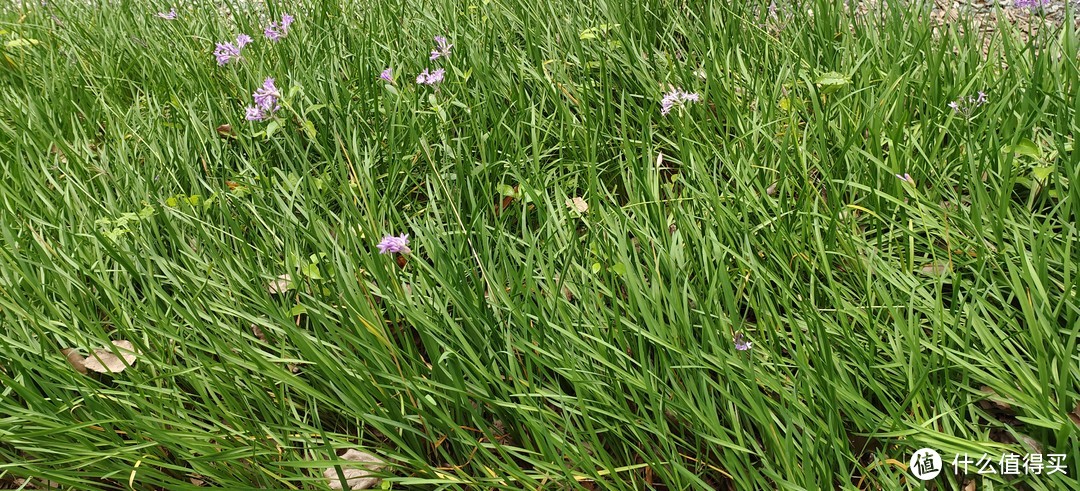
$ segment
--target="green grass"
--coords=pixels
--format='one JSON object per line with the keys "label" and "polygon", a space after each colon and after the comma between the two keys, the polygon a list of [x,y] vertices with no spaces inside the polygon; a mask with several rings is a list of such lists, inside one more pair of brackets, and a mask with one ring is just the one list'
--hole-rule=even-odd
{"label": "green grass", "polygon": [[[441,0],[272,2],[273,19],[288,11],[297,19],[284,41],[268,43],[255,7],[237,3],[220,15],[213,2],[186,2],[172,23],[153,16],[170,5],[121,0],[106,8],[65,1],[3,7],[0,25],[0,488],[28,477],[74,489],[196,489],[190,477],[219,488],[326,489],[322,472],[347,447],[378,454],[389,463],[382,486],[393,489],[903,489],[921,486],[904,469],[915,448],[934,447],[948,464],[937,489],[959,489],[970,478],[982,489],[1076,489],[1080,429],[1070,417],[1080,399],[1079,192],[1075,140],[1080,123],[1076,32],[1047,30],[1027,43],[1003,23],[983,58],[980,38],[962,22],[935,31],[910,8],[856,18],[824,0],[781,12],[782,30],[762,15],[768,2]],[[952,457],[1036,453],[1068,454],[1068,475],[953,477]],[[119,375],[81,374],[70,368],[61,349],[91,350],[121,338],[132,341],[142,356]],[[268,75],[287,95],[276,123],[245,122],[243,108]],[[218,67],[211,51],[242,31],[255,37],[240,62]],[[658,108],[669,83],[700,94],[704,100],[662,117]],[[403,268],[374,246],[388,234],[410,233],[412,252]],[[439,90],[415,85],[417,72],[438,65],[448,70]],[[947,106],[980,90],[989,100],[966,118]],[[428,61],[436,34],[455,44],[449,60]],[[271,296],[266,285],[284,273],[293,279],[286,293]],[[581,195],[590,207],[579,217],[565,200]],[[754,347],[738,352],[731,339],[741,331]],[[387,65],[396,71],[392,88],[377,79]],[[236,138],[218,136],[221,124],[231,124]]]}

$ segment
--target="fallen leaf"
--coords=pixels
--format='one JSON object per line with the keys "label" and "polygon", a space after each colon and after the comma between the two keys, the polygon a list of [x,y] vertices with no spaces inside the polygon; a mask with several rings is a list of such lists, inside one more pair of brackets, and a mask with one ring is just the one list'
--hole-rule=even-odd
{"label": "fallen leaf", "polygon": [[1078,401],[1074,410],[1068,414],[1069,418],[1078,426],[1080,426],[1080,401]]}
{"label": "fallen leaf", "polygon": [[68,348],[61,351],[66,357],[69,364],[78,372],[84,374],[88,372],[84,364],[85,358],[76,350],[72,348]]}
{"label": "fallen leaf", "polygon": [[1012,406],[1008,403],[990,387],[985,385],[979,388],[980,392],[986,395],[986,399],[980,401],[980,405],[985,409],[995,408],[1002,411],[1012,412]]}
{"label": "fallen leaf", "polygon": [[1041,454],[1044,453],[1044,449],[1043,445],[1033,438],[1027,435],[1021,434],[1018,433],[1019,440],[1025,445],[1025,447],[1033,451],[1030,453],[1037,453]]}
{"label": "fallen leaf", "polygon": [[[347,489],[354,490],[368,489],[377,485],[381,479],[377,477],[371,477],[374,472],[384,468],[384,462],[374,455],[353,449],[349,449],[340,459],[354,462],[363,463],[358,467],[342,464],[340,476],[336,466],[324,470],[324,477],[328,479],[330,488],[336,490],[343,490]],[[345,483],[341,481],[342,474],[345,478]]]}
{"label": "fallen leaf", "polygon": [[952,269],[950,263],[930,263],[921,267],[918,271],[920,273],[932,276],[943,276],[949,273]]}
{"label": "fallen leaf", "polygon": [[230,124],[222,124],[216,128],[216,131],[220,137],[225,138],[236,138],[236,134]]}
{"label": "fallen leaf", "polygon": [[572,210],[580,214],[585,214],[588,210],[588,204],[583,198],[579,197],[575,197],[573,198],[568,198],[566,201],[566,206]]}
{"label": "fallen leaf", "polygon": [[[122,340],[112,342],[113,348],[111,349],[107,347],[94,350],[93,355],[84,359],[84,365],[87,370],[94,371],[100,373],[119,373],[135,362],[138,354],[131,342]],[[114,351],[119,352],[122,358],[117,356]]]}
{"label": "fallen leaf", "polygon": [[287,291],[291,282],[291,276],[288,274],[282,274],[268,284],[268,292],[271,294],[280,294]]}
{"label": "fallen leaf", "polygon": [[266,342],[267,338],[265,334],[262,329],[255,324],[251,324],[251,330],[253,335],[261,341]]}

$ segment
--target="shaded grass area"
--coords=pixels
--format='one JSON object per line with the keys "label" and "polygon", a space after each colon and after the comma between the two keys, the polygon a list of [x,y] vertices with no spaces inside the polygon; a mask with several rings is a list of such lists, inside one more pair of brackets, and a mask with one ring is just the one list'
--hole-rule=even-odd
{"label": "shaded grass area", "polygon": [[[915,485],[904,467],[915,448],[934,447],[948,464],[957,455],[1068,454],[1068,475],[940,477],[940,489],[959,489],[966,481],[1034,489],[1069,489],[1080,471],[1077,264],[1077,65],[1075,32],[1059,31],[1023,44],[1002,24],[985,59],[972,29],[934,32],[907,10],[880,11],[859,19],[824,1],[784,7],[774,20],[763,3],[442,1],[340,2],[325,0],[258,5],[186,6],[169,22],[139,1],[100,6],[52,2],[4,12],[0,76],[0,483],[30,477],[77,489],[186,489],[192,480],[224,488],[319,489],[323,471],[346,448],[361,448],[388,461],[384,485],[393,489],[899,489]],[[82,375],[70,368],[61,349],[91,350],[118,339],[132,340],[141,357],[123,373]],[[245,122],[243,108],[267,76],[283,90],[282,109],[274,122]],[[211,51],[243,31],[256,38],[239,61],[219,68]],[[702,100],[661,117],[658,104],[671,85],[701,94]],[[403,266],[374,247],[384,235],[406,233],[412,242]],[[260,35],[266,22],[286,12],[297,17],[287,38],[272,44]],[[445,67],[446,80],[436,88],[415,85],[417,72]],[[963,115],[947,105],[981,91],[988,102]],[[455,44],[448,59],[427,60],[438,34]],[[289,274],[288,290],[273,294],[267,285]],[[752,349],[737,351],[731,339],[742,332]],[[586,200],[585,214],[567,208],[573,196]],[[394,84],[378,80],[386,66],[394,68]]]}

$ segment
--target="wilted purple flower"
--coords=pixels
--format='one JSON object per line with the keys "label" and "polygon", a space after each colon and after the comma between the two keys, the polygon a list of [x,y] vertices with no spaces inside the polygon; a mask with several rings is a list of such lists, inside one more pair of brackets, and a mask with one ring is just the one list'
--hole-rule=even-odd
{"label": "wilted purple flower", "polygon": [[978,91],[977,96],[966,96],[951,102],[947,105],[956,112],[965,116],[966,117],[970,117],[976,108],[987,103],[988,101],[987,95],[982,91]]}
{"label": "wilted purple flower", "polygon": [[661,114],[665,115],[669,114],[671,110],[677,107],[682,107],[688,103],[700,101],[700,95],[696,93],[688,93],[678,88],[672,88],[672,90],[666,94],[664,96],[661,101]]}
{"label": "wilted purple flower", "polygon": [[441,57],[449,57],[453,45],[448,43],[447,39],[442,36],[435,36],[434,39],[436,43],[436,48],[431,51],[430,60],[433,61]]}
{"label": "wilted purple flower", "polygon": [[173,8],[168,12],[160,12],[155,14],[160,18],[167,20],[175,20],[177,17],[177,13],[175,8]]}
{"label": "wilted purple flower", "polygon": [[399,236],[386,235],[377,246],[381,254],[395,253],[406,254],[411,253],[411,249],[408,246],[409,242],[407,233],[403,235]]}
{"label": "wilted purple flower", "polygon": [[288,14],[284,14],[280,22],[273,22],[264,29],[264,36],[273,41],[277,41],[288,35],[289,27],[295,18]]}
{"label": "wilted purple flower", "polygon": [[913,178],[907,173],[903,174],[896,174],[896,177],[903,181],[904,181],[913,185],[915,184],[915,182]]}
{"label": "wilted purple flower", "polygon": [[266,112],[261,107],[257,106],[249,106],[245,108],[245,119],[249,121],[263,121],[267,116]]}
{"label": "wilted purple flower", "polygon": [[276,111],[279,107],[277,103],[280,96],[280,92],[275,86],[273,78],[267,77],[262,87],[256,90],[252,95],[256,105],[265,110],[270,111]]}
{"label": "wilted purple flower", "polygon": [[214,53],[217,60],[218,64],[222,66],[230,62],[241,58],[241,51],[246,44],[252,42],[252,38],[245,34],[240,34],[237,38],[235,44],[231,43],[217,43]]}
{"label": "wilted purple flower", "polygon": [[441,68],[430,72],[426,68],[422,73],[417,76],[416,83],[424,85],[434,85],[442,82],[445,74],[445,70]]}
{"label": "wilted purple flower", "polygon": [[742,332],[737,332],[733,339],[734,346],[737,350],[741,351],[745,351],[750,350],[752,346],[752,342],[745,340]]}
{"label": "wilted purple flower", "polygon": [[389,83],[393,83],[393,75],[392,68],[388,67],[382,71],[379,78]]}

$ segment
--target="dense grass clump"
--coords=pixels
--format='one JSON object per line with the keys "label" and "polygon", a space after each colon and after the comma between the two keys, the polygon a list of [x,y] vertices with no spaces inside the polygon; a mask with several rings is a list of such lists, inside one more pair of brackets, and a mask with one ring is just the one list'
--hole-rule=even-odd
{"label": "dense grass clump", "polygon": [[[0,7],[0,486],[54,484],[70,489],[327,489],[324,471],[352,448],[384,461],[382,488],[394,489],[902,489],[919,485],[906,469],[913,450],[935,448],[947,464],[938,489],[1074,489],[1080,468],[1080,280],[1080,169],[1074,142],[1080,128],[1076,32],[1047,28],[1026,39],[1003,21],[993,33],[970,29],[967,19],[935,26],[924,3],[854,12],[828,1],[770,2],[449,0],[206,2],[163,3],[53,0]],[[1067,473],[1011,476],[952,473],[954,456],[1066,454]],[[81,357],[128,340],[137,357],[120,373],[79,372]]]}

